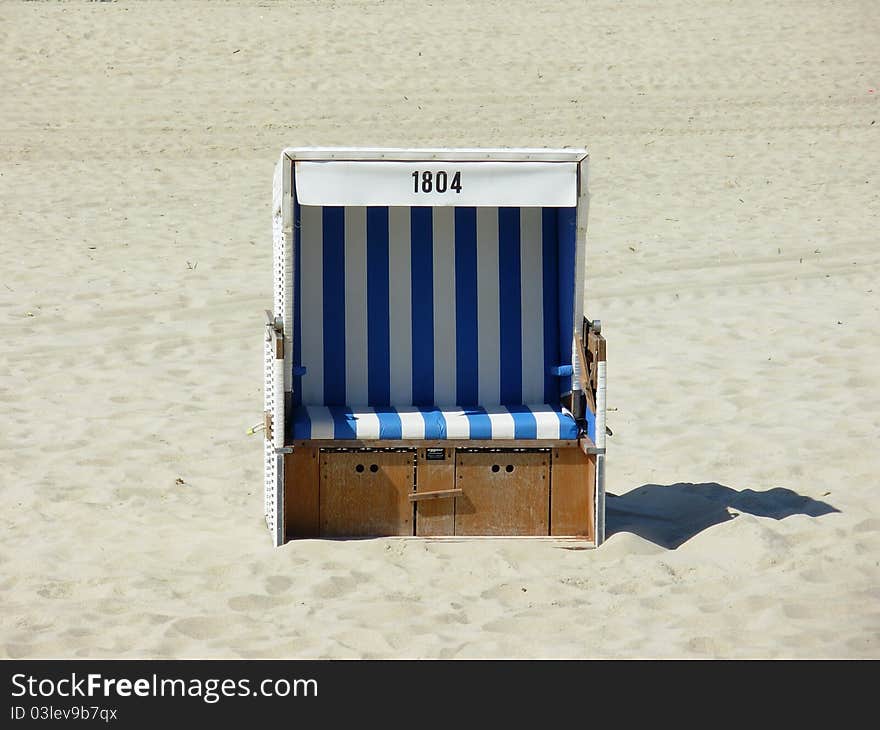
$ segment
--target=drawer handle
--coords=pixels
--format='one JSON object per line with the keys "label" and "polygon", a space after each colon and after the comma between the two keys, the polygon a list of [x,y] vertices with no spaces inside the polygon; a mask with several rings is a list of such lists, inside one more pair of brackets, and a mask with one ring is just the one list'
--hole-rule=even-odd
{"label": "drawer handle", "polygon": [[449,498],[454,498],[463,494],[463,489],[459,488],[451,489],[426,492],[414,492],[409,494],[409,501],[414,502],[422,500],[429,500]]}

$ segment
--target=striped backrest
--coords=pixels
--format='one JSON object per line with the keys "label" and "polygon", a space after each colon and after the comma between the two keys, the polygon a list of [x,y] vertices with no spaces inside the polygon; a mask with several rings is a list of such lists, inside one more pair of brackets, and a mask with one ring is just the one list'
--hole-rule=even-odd
{"label": "striped backrest", "polygon": [[575,208],[344,207],[295,206],[293,402],[308,405],[429,406],[488,406],[559,402],[560,394],[570,388],[570,377],[553,375],[552,367],[571,365],[575,243]]}

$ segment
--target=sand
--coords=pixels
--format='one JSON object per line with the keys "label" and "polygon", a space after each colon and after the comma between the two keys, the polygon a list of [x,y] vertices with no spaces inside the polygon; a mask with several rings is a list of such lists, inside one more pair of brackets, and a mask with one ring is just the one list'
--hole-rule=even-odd
{"label": "sand", "polygon": [[[0,14],[0,480],[0,656],[15,657],[880,657],[880,450],[880,262],[876,220],[880,204],[880,52],[867,3],[776,2],[554,3],[552,8],[496,0],[480,3],[203,3],[3,3]],[[310,144],[413,146],[588,146],[593,155],[586,312],[603,320],[609,355],[608,542],[596,551],[519,540],[449,543],[411,541],[297,542],[273,550],[263,519],[261,442],[244,434],[262,410],[262,310],[271,304],[271,176],[281,147]]]}

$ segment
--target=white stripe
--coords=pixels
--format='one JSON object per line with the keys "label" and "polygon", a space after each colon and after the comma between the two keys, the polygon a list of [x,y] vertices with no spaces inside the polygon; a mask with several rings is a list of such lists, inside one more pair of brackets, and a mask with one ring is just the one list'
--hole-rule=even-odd
{"label": "white stripe", "polygon": [[366,234],[366,207],[349,207],[344,210],[345,226],[345,332],[337,335],[345,338],[346,400],[347,405],[360,405],[369,403],[368,392],[367,269]]}
{"label": "white stripe", "polygon": [[301,267],[300,276],[301,364],[307,368],[307,372],[302,379],[302,404],[323,404],[323,246],[322,207],[301,206],[300,258]]}
{"label": "white stripe", "polygon": [[498,208],[477,208],[477,275],[478,293],[477,297],[478,317],[478,398],[483,407],[500,403],[500,314],[499,281],[498,218]]}
{"label": "white stripe", "polygon": [[412,349],[411,268],[411,229],[410,208],[393,207],[389,209],[389,304],[390,326],[389,338],[390,360],[390,403],[404,405],[412,404]]}
{"label": "white stripe", "polygon": [[367,407],[363,407],[353,411],[353,415],[355,422],[355,431],[357,439],[373,440],[378,439],[380,435],[380,422],[379,417],[375,412],[373,408]]}
{"label": "white stripe", "polygon": [[401,437],[404,439],[423,439],[425,436],[425,422],[422,414],[417,407],[408,406],[406,407],[397,407],[396,410],[400,418],[401,424]]}
{"label": "white stripe", "polygon": [[441,411],[446,424],[446,437],[449,439],[470,439],[470,424],[463,410],[450,409],[446,409]]}
{"label": "white stripe", "polygon": [[524,403],[544,401],[544,341],[542,234],[542,208],[521,208],[521,291],[522,373],[522,399]]}
{"label": "white stripe", "polygon": [[515,436],[515,425],[513,416],[508,409],[502,406],[495,406],[487,407],[483,406],[489,416],[490,420],[491,434],[493,439],[513,439]]}
{"label": "white stripe", "polygon": [[322,406],[308,406],[307,411],[311,426],[311,439],[334,439],[334,421],[329,409]]}
{"label": "white stripe", "polygon": [[456,337],[455,312],[454,232],[454,207],[434,207],[433,212],[433,287],[434,309],[434,402],[438,405],[452,405],[456,403]]}
{"label": "white stripe", "polygon": [[558,414],[547,405],[530,405],[528,407],[535,417],[537,429],[536,430],[536,437],[539,439],[558,439],[560,434],[560,420]]}

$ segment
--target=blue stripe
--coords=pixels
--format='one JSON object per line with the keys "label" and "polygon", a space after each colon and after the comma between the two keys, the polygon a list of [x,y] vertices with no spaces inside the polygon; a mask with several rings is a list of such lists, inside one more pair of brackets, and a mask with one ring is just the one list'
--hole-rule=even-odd
{"label": "blue stripe", "polygon": [[445,439],[447,436],[446,423],[442,414],[437,408],[419,408],[425,424],[425,439]]}
{"label": "blue stripe", "polygon": [[537,426],[535,417],[529,409],[523,405],[512,405],[507,407],[514,420],[514,438],[519,439],[533,439],[537,438]]}
{"label": "blue stripe", "polygon": [[561,412],[561,410],[556,412],[560,423],[559,434],[559,439],[576,439],[579,435],[579,430],[576,422],[572,416]]}
{"label": "blue stripe", "polygon": [[344,252],[344,207],[323,207],[322,221],[323,233],[323,309],[324,405],[340,405],[346,402],[345,381],[346,370],[345,351],[345,297]]}
{"label": "blue stripe", "polygon": [[395,409],[387,406],[385,407],[377,407],[374,409],[379,420],[379,437],[382,439],[402,439],[402,427],[401,420]]}
{"label": "blue stripe", "polygon": [[433,237],[432,211],[430,207],[411,207],[411,258],[412,280],[411,298],[412,314],[412,404],[416,406],[431,406],[434,400],[434,343],[433,320]]}
{"label": "blue stripe", "polygon": [[520,208],[503,207],[498,209],[499,252],[500,330],[500,400],[503,405],[521,403],[522,379],[521,270],[520,231]]}
{"label": "blue stripe", "polygon": [[544,208],[542,212],[542,248],[543,278],[544,356],[545,360],[544,397],[545,403],[556,405],[559,401],[559,378],[550,372],[549,368],[570,363],[570,359],[566,362],[560,361],[558,342],[558,263],[557,210],[553,208]]}
{"label": "blue stripe", "polygon": [[564,365],[557,365],[549,367],[549,373],[554,376],[558,377],[563,376],[571,376],[573,373],[573,366],[570,364],[566,364]]}
{"label": "blue stripe", "polygon": [[293,439],[311,439],[311,422],[306,408],[302,406],[298,406],[294,411],[291,417],[293,434]]}
{"label": "blue stripe", "polygon": [[389,305],[389,228],[387,207],[368,207],[366,215],[367,241],[367,310],[368,332],[368,403],[372,406],[387,406],[390,401],[390,328]]}
{"label": "blue stripe", "polygon": [[[301,339],[301,211],[299,204],[294,195],[294,273],[293,292],[294,322],[292,364],[294,368],[302,363]],[[297,406],[302,404],[302,375],[294,375],[292,383],[293,393],[293,404]],[[296,189],[292,183],[292,190]]]}
{"label": "blue stripe", "polygon": [[475,439],[490,440],[492,437],[492,423],[490,417],[483,408],[479,407],[463,408],[469,423],[470,429],[470,439]]}
{"label": "blue stripe", "polygon": [[[560,364],[572,362],[572,337],[574,329],[573,315],[575,276],[576,208],[559,208],[558,213],[558,235],[559,309],[558,336],[559,355],[558,360]],[[571,377],[560,378],[559,388],[562,394],[571,391]],[[577,296],[583,296],[583,292],[579,292]]]}
{"label": "blue stripe", "polygon": [[343,440],[347,439],[352,440],[357,438],[356,427],[356,421],[351,409],[346,406],[330,406],[329,409],[333,418],[334,424],[334,439]]}
{"label": "blue stripe", "polygon": [[587,423],[587,434],[591,440],[595,443],[596,439],[595,429],[596,425],[596,419],[595,414],[592,413],[589,407],[585,408],[584,417]]}
{"label": "blue stripe", "polygon": [[458,404],[464,406],[478,404],[479,365],[478,358],[477,259],[476,208],[455,208],[455,263],[456,369],[456,395]]}

